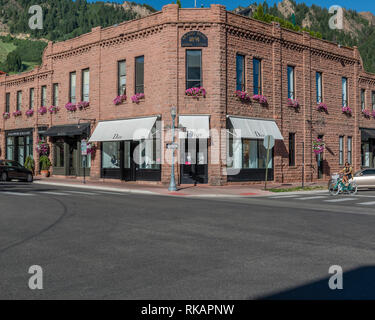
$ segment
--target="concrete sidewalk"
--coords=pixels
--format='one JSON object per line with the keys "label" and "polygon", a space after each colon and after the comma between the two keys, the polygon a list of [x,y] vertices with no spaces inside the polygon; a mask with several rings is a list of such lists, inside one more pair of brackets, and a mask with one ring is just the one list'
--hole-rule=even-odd
{"label": "concrete sidewalk", "polygon": [[[205,185],[179,185],[176,192],[168,192],[168,186],[156,184],[142,184],[130,182],[117,181],[98,181],[86,180],[85,185],[81,178],[70,179],[57,177],[45,178],[39,176],[35,178],[34,183],[68,187],[82,188],[115,192],[162,195],[167,196],[200,197],[241,197],[264,196],[276,194],[272,192],[264,190],[264,184],[248,185],[213,186]],[[266,188],[275,188],[290,187],[294,185],[284,185],[269,183]]]}

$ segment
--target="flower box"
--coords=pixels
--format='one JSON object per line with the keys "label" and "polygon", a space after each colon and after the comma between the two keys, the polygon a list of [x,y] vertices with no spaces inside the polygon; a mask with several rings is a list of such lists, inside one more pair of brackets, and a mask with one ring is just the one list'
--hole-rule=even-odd
{"label": "flower box", "polygon": [[123,103],[125,100],[126,102],[127,96],[125,94],[124,95],[120,95],[116,97],[113,101],[114,105],[119,105]]}
{"label": "flower box", "polygon": [[365,118],[370,118],[371,115],[369,110],[365,109],[361,111],[363,112],[362,113]]}
{"label": "flower box", "polygon": [[371,114],[373,118],[375,118],[375,110],[374,111],[373,110]]}
{"label": "flower box", "polygon": [[202,87],[192,87],[194,88],[190,88],[185,91],[185,95],[194,97],[198,97],[201,96],[205,98],[206,96],[206,90]]}
{"label": "flower box", "polygon": [[267,98],[265,96],[261,95],[253,95],[252,99],[255,101],[256,101],[262,105],[263,106],[267,106],[268,104]]}
{"label": "flower box", "polygon": [[10,113],[8,112],[4,112],[3,115],[4,120],[5,119],[9,119],[10,117]]}
{"label": "flower box", "polygon": [[300,105],[297,99],[288,99],[288,107],[291,107],[296,109],[300,107]]}
{"label": "flower box", "polygon": [[22,111],[18,110],[18,111],[13,112],[13,116],[16,117],[18,117],[22,115]]}
{"label": "flower box", "polygon": [[28,109],[30,110],[27,110],[25,114],[26,114],[27,117],[32,117],[34,113],[34,110],[32,109]]}
{"label": "flower box", "polygon": [[49,113],[52,114],[56,114],[59,110],[60,109],[56,106],[50,106],[48,109]]}
{"label": "flower box", "polygon": [[48,107],[42,106],[38,109],[38,113],[41,115],[45,115],[43,114],[47,113],[47,108]]}
{"label": "flower box", "polygon": [[239,100],[241,100],[243,102],[250,102],[251,100],[250,96],[246,91],[242,91],[238,90],[235,93]]}
{"label": "flower box", "polygon": [[81,110],[86,109],[88,106],[89,108],[90,103],[87,101],[82,101],[77,103],[77,107]]}
{"label": "flower box", "polygon": [[145,97],[144,93],[138,93],[136,94],[131,97],[132,102],[135,103],[139,103],[141,99],[144,99]]}
{"label": "flower box", "polygon": [[342,111],[343,113],[348,115],[352,115],[352,109],[348,106],[344,106],[343,108],[342,106]]}
{"label": "flower box", "polygon": [[313,152],[317,155],[321,154],[324,151],[325,147],[325,143],[322,141],[323,140],[318,138],[313,141]]}
{"label": "flower box", "polygon": [[322,103],[319,103],[316,107],[317,111],[328,112],[328,108],[326,104],[321,102]]}
{"label": "flower box", "polygon": [[68,102],[65,106],[66,110],[70,112],[75,112],[77,109],[77,105],[70,102]]}

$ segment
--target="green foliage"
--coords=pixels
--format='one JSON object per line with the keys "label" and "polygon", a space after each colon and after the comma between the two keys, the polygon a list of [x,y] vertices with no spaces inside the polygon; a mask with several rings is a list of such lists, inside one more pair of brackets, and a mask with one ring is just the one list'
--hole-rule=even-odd
{"label": "green foliage", "polygon": [[51,166],[52,165],[49,158],[47,157],[49,156],[44,155],[42,156],[41,156],[39,160],[40,162],[40,166],[41,170],[49,170],[49,169]]}
{"label": "green foliage", "polygon": [[181,0],[177,0],[176,3],[179,7],[180,9],[182,7]]}
{"label": "green foliage", "polygon": [[30,170],[34,173],[35,167],[35,162],[33,158],[29,155],[28,157],[27,155],[24,165],[24,167]]}

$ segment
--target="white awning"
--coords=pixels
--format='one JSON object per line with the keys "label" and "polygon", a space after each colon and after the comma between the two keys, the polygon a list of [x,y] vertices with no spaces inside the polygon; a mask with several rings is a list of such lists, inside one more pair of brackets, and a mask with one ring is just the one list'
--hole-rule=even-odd
{"label": "white awning", "polygon": [[94,131],[89,140],[90,142],[101,141],[112,141],[133,140],[137,140],[146,139],[150,138],[150,132],[156,121],[157,117],[148,117],[146,118],[140,118],[124,120],[108,121],[100,122]]}
{"label": "white awning", "polygon": [[277,140],[283,140],[281,133],[275,121],[273,120],[267,120],[250,118],[230,117],[229,118],[233,126],[234,131],[234,135],[244,138],[255,139],[263,139],[267,135],[271,135]]}
{"label": "white awning", "polygon": [[179,137],[182,139],[186,138],[199,139],[205,139],[209,138],[210,135],[209,130],[209,116],[208,116],[185,115],[187,116],[179,116],[179,126],[182,127],[186,128],[186,132],[180,132]]}

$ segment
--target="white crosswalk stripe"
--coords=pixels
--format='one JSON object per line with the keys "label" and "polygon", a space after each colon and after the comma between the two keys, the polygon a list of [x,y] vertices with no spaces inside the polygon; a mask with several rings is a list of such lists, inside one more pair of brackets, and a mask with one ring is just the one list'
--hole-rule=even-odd
{"label": "white crosswalk stripe", "polygon": [[324,200],[323,201],[332,203],[335,202],[342,202],[346,201],[357,200],[357,198],[337,198],[339,199]]}
{"label": "white crosswalk stripe", "polygon": [[43,192],[40,192],[44,194],[55,195],[62,195],[60,196],[70,195],[69,193],[59,192],[41,191]]}
{"label": "white crosswalk stripe", "polygon": [[367,202],[359,203],[359,205],[363,205],[368,206],[375,205],[375,201],[370,201],[372,202]]}
{"label": "white crosswalk stripe", "polygon": [[91,195],[97,195],[96,193],[90,192],[73,191],[72,191],[66,191],[73,194]]}
{"label": "white crosswalk stripe", "polygon": [[300,195],[281,195],[279,196],[273,196],[269,198],[274,199],[289,198],[295,198],[299,196]]}
{"label": "white crosswalk stripe", "polygon": [[326,196],[309,196],[311,197],[306,197],[296,198],[296,200],[308,200],[319,199],[323,199],[328,197]]}
{"label": "white crosswalk stripe", "polygon": [[1,192],[0,194],[12,195],[21,196],[34,196],[35,194],[28,193],[14,192]]}

